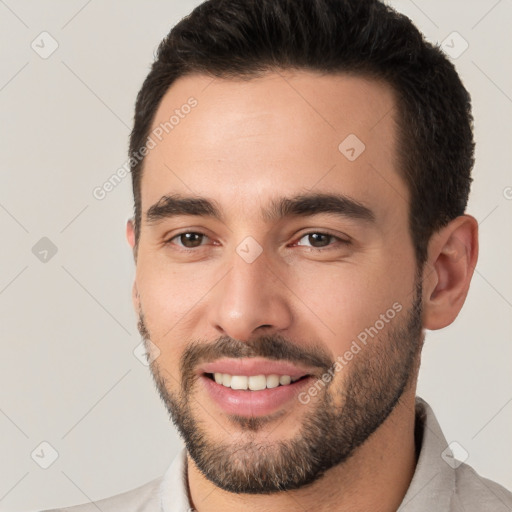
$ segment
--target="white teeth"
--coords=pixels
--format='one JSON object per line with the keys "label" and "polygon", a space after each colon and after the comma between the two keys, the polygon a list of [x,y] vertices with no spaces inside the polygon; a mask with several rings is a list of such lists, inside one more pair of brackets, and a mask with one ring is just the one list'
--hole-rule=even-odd
{"label": "white teeth", "polygon": [[279,386],[279,376],[277,375],[270,375],[266,377],[266,387],[269,388],[274,388]]}
{"label": "white teeth", "polygon": [[246,376],[232,375],[224,373],[213,373],[214,379],[217,384],[221,384],[226,387],[229,387],[235,390],[248,390],[256,391],[275,388],[281,385],[288,385],[300,379],[300,377],[296,377],[292,378],[287,375],[282,375],[280,376],[275,374],[267,375]]}
{"label": "white teeth", "polygon": [[236,376],[231,376],[231,385],[230,387],[235,390],[247,390],[248,384],[248,377],[246,376],[238,376],[234,375]]}
{"label": "white teeth", "polygon": [[250,376],[248,379],[248,385],[249,389],[255,391],[262,390],[266,388],[266,379],[265,375],[260,375],[256,376]]}

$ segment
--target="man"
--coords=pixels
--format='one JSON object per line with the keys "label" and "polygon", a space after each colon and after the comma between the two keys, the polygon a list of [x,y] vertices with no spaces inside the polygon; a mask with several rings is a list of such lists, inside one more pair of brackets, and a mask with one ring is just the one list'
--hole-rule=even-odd
{"label": "man", "polygon": [[440,329],[455,321],[467,294],[478,254],[477,220],[465,213],[474,151],[470,99],[451,63],[422,37],[409,20],[376,0],[209,0],[183,19],[160,45],[157,59],[139,92],[130,144],[135,213],[126,230],[136,263],[133,300],[157,388],[186,445],[163,477],[122,495],[69,509],[75,511],[323,511],[512,511],[512,494],[462,464],[448,462],[447,443],[430,407],[414,395],[425,329]]}

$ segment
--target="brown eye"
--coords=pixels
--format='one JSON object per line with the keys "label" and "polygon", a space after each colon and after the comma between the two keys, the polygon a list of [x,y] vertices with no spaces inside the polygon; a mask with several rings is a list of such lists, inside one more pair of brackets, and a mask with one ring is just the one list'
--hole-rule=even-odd
{"label": "brown eye", "polygon": [[308,241],[315,247],[323,247],[327,246],[333,237],[332,235],[329,235],[321,233],[313,233],[308,235]]}
{"label": "brown eye", "polygon": [[[328,247],[334,239],[339,240],[333,235],[325,233],[316,232],[312,232],[302,236],[297,245],[309,246],[308,245],[314,248],[319,248]],[[301,242],[303,239],[307,239],[307,243]]]}
{"label": "brown eye", "polygon": [[187,233],[182,233],[172,238],[169,242],[176,241],[176,245],[186,248],[195,248],[201,246],[203,241],[207,236],[201,233],[191,232],[185,232]]}

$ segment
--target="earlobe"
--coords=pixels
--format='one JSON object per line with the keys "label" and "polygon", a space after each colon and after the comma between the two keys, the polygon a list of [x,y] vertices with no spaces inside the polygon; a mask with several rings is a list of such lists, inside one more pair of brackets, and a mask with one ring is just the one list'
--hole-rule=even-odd
{"label": "earlobe", "polygon": [[427,263],[424,270],[423,324],[426,329],[434,330],[445,327],[453,322],[462,308],[466,298],[478,256],[478,223],[475,218],[469,215],[464,215],[456,218],[434,235],[429,244],[429,254]]}
{"label": "earlobe", "polygon": [[126,229],[126,237],[129,244],[132,249],[132,251],[135,262],[137,261],[137,250],[135,234],[135,228],[134,219],[133,217],[127,220]]}
{"label": "earlobe", "polygon": [[[134,222],[133,218],[129,218],[127,222],[126,227],[126,237],[129,244],[132,250],[136,262],[136,254],[135,237]],[[135,312],[139,314],[140,306],[139,294],[137,288],[136,279],[134,279],[132,290],[132,301]]]}
{"label": "earlobe", "polygon": [[127,220],[126,227],[126,234],[127,240],[129,244],[132,248],[133,249],[135,245],[135,237],[134,222],[133,218],[131,218]]}

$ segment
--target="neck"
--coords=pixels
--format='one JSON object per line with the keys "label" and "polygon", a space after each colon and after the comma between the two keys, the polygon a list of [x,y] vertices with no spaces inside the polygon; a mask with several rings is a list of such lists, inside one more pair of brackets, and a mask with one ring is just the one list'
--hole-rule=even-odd
{"label": "neck", "polygon": [[415,423],[415,390],[411,389],[402,396],[399,403],[385,421],[347,461],[329,470],[313,484],[300,489],[266,495],[235,494],[222,490],[206,479],[188,455],[188,481],[191,504],[197,512],[206,512],[222,510],[226,512],[238,512],[242,510],[250,512],[271,511],[290,512],[300,510],[355,512],[371,510],[375,512],[391,512],[397,510],[408,488],[416,467],[416,453],[414,433]]}

